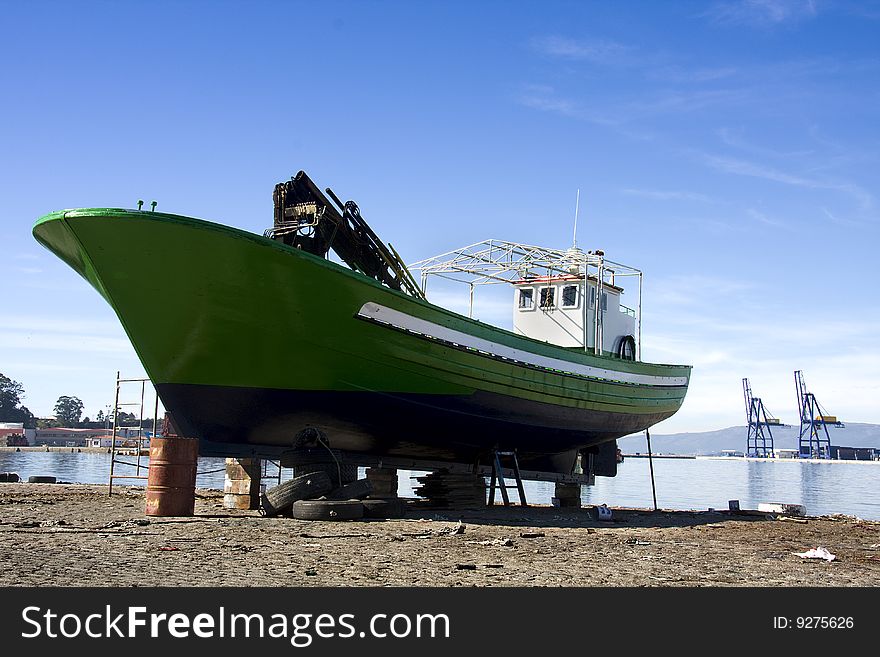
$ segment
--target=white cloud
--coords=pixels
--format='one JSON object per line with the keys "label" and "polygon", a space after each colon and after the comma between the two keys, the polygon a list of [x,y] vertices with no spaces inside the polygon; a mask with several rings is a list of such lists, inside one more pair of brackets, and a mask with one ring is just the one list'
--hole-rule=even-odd
{"label": "white cloud", "polygon": [[573,60],[589,61],[594,63],[609,64],[620,64],[629,62],[634,51],[632,47],[611,40],[603,39],[577,40],[555,35],[539,37],[531,39],[532,48],[545,55]]}
{"label": "white cloud", "polygon": [[[750,378],[754,393],[762,398],[771,412],[788,423],[797,419],[793,371],[804,370],[809,388],[829,412],[849,421],[880,422],[880,376],[880,350],[876,343],[876,327],[880,319],[880,309],[864,309],[857,318],[842,318],[833,312],[800,314],[765,297],[757,287],[713,277],[697,277],[692,285],[679,278],[655,281],[647,297],[646,316],[652,318],[643,337],[643,358],[647,361],[691,364],[695,368],[684,407],[661,427],[663,432],[711,430],[743,423],[742,377]],[[665,312],[656,312],[650,308],[665,308]]]}
{"label": "white cloud", "polygon": [[722,25],[742,25],[751,27],[768,28],[790,23],[794,23],[813,18],[818,14],[817,3],[813,0],[736,0],[738,1],[719,2],[703,14],[713,22]]}
{"label": "white cloud", "polygon": [[[663,313],[645,309],[651,320],[643,337],[644,361],[693,365],[692,381],[682,410],[656,428],[657,432],[702,431],[743,424],[742,377],[749,377],[756,395],[761,396],[771,413],[789,423],[797,420],[793,371],[803,369],[809,386],[828,412],[853,421],[878,422],[880,390],[880,353],[874,343],[880,313],[862,315],[858,321],[812,315],[809,322],[794,321],[787,310],[763,306],[760,286],[737,279],[701,275],[690,277],[679,276],[652,281],[646,302]],[[512,309],[507,287],[491,286],[476,289],[474,316],[494,325],[510,326]],[[427,291],[432,302],[467,315],[468,286],[431,290]]]}
{"label": "white cloud", "polygon": [[29,333],[0,331],[0,349],[17,350],[25,349],[73,352],[122,353],[131,351],[130,342],[125,338],[116,338],[103,336],[34,332]]}
{"label": "white cloud", "polygon": [[861,222],[855,221],[837,216],[827,209],[824,207],[820,209],[831,222],[839,225],[848,226],[858,226],[863,225]]}
{"label": "white cloud", "polygon": [[659,190],[625,188],[620,190],[622,194],[644,197],[659,200],[684,200],[691,201],[712,202],[711,198],[703,194],[683,191]]}
{"label": "white cloud", "polygon": [[687,84],[690,83],[704,83],[733,77],[739,74],[740,70],[736,67],[728,66],[712,68],[701,68],[689,69],[679,66],[669,66],[647,71],[650,78],[662,81]]}
{"label": "white cloud", "polygon": [[813,187],[825,186],[815,181],[762,165],[726,156],[704,155],[703,159],[705,163],[711,167],[724,172],[740,175],[759,178],[796,186]]}
{"label": "white cloud", "polygon": [[523,105],[531,108],[574,117],[579,115],[575,103],[569,100],[555,97],[552,89],[548,87],[540,87],[535,86],[527,88],[524,93],[519,96],[519,102]]}
{"label": "white cloud", "polygon": [[39,315],[0,315],[0,330],[14,331],[28,333],[35,332],[45,332],[74,334],[79,333],[122,334],[122,330],[118,322],[86,319],[71,317],[58,317]]}
{"label": "white cloud", "polygon": [[[663,115],[677,115],[683,112],[694,112],[716,105],[727,105],[738,102],[743,98],[743,91],[714,90],[679,92],[675,91],[663,91],[634,100],[616,101],[605,99],[590,99],[579,101],[558,95],[554,88],[544,85],[525,85],[522,92],[516,97],[517,102],[523,106],[609,127],[619,127],[625,124]],[[653,139],[653,136],[633,135],[637,139]],[[598,111],[592,106],[597,106],[603,101],[602,111]]]}
{"label": "white cloud", "polygon": [[722,127],[717,133],[725,145],[759,156],[780,159],[784,159],[801,158],[815,155],[815,151],[811,149],[805,149],[794,151],[782,151],[769,148],[765,145],[757,145],[750,142],[744,138],[742,130],[736,130],[726,127]]}
{"label": "white cloud", "polygon": [[582,104],[571,99],[558,96],[552,87],[544,85],[525,85],[522,92],[516,98],[518,103],[529,108],[552,113],[605,126],[617,125],[619,120],[588,111]]}
{"label": "white cloud", "polygon": [[775,227],[790,229],[793,228],[787,223],[774,218],[768,217],[765,213],[753,208],[749,208],[747,211],[748,215],[764,224]]}
{"label": "white cloud", "polygon": [[874,200],[872,194],[854,183],[848,182],[837,182],[815,178],[811,178],[789,173],[765,165],[725,156],[702,154],[702,161],[710,167],[726,173],[762,179],[799,187],[837,191],[850,196],[858,203],[862,210],[868,210],[874,206]]}

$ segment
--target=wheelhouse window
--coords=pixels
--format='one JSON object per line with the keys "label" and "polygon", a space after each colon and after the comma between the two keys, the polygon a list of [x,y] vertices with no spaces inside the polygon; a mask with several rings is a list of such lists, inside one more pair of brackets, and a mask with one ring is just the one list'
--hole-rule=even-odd
{"label": "wheelhouse window", "polygon": [[534,310],[534,290],[530,288],[524,288],[519,290],[519,299],[518,306],[521,311],[530,310]]}
{"label": "wheelhouse window", "polygon": [[591,286],[590,289],[590,295],[589,306],[590,308],[594,308],[596,304],[596,288]]}
{"label": "wheelhouse window", "polygon": [[555,287],[545,287],[540,289],[540,309],[552,309],[555,304]]}
{"label": "wheelhouse window", "polygon": [[562,288],[562,308],[576,308],[578,305],[578,285],[567,285]]}
{"label": "wheelhouse window", "polygon": [[601,310],[603,311],[607,311],[607,295],[606,293],[602,293],[601,298]]}

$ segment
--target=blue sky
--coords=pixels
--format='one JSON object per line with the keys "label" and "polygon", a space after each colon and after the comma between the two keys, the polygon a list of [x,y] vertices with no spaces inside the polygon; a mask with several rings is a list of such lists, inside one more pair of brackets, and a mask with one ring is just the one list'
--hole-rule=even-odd
{"label": "blue sky", "polygon": [[[138,199],[158,201],[158,208],[259,232],[271,224],[273,185],[302,169],[345,199],[354,198],[375,230],[410,262],[491,237],[561,248],[569,247],[576,189],[580,189],[579,245],[645,271],[643,353],[646,360],[694,364],[691,389],[680,413],[656,428],[657,433],[715,429],[743,422],[742,376],[784,422],[797,418],[792,371],[801,368],[822,405],[845,421],[880,422],[878,270],[880,138],[880,2],[751,0],[743,2],[256,2],[0,3],[0,85],[0,240],[5,268],[0,305],[0,371],[26,386],[25,404],[38,415],[50,415],[59,395],[79,395],[90,416],[113,401],[115,372],[137,377],[143,372],[113,312],[92,289],[33,240],[30,230],[37,217],[60,208],[99,206],[134,207]],[[510,326],[508,296],[478,294],[477,317]],[[465,308],[466,293],[460,299],[436,298]]]}

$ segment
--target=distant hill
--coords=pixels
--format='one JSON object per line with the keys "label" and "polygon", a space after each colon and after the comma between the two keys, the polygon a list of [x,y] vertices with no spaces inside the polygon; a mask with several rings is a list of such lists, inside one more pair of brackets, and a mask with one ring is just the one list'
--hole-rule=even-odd
{"label": "distant hill", "polygon": [[[732,450],[745,451],[747,435],[746,425],[706,432],[667,434],[651,434],[652,449],[653,453],[700,455],[718,454],[723,450]],[[870,447],[880,449],[880,425],[863,423],[847,423],[845,428],[836,428],[830,425],[828,429],[832,445],[852,447]],[[775,449],[797,449],[799,425],[771,428]],[[623,453],[647,453],[647,447],[644,433],[619,439],[618,445]]]}

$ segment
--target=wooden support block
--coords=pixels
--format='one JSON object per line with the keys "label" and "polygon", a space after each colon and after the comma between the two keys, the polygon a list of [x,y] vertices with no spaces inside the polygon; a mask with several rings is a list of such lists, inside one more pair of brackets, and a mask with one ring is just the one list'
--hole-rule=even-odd
{"label": "wooden support block", "polygon": [[369,495],[370,499],[389,499],[398,497],[398,479],[397,470],[392,468],[367,468],[365,472],[366,478],[371,487],[371,491]]}
{"label": "wooden support block", "polygon": [[569,508],[579,508],[581,505],[581,488],[580,484],[556,483],[555,486],[554,506]]}
{"label": "wooden support block", "polygon": [[226,474],[224,484],[224,508],[235,509],[258,509],[260,505],[260,496],[261,464],[260,459],[252,458],[226,458]]}
{"label": "wooden support block", "polygon": [[248,510],[252,510],[259,507],[253,507],[253,499],[251,495],[224,494],[224,508],[231,509]]}

